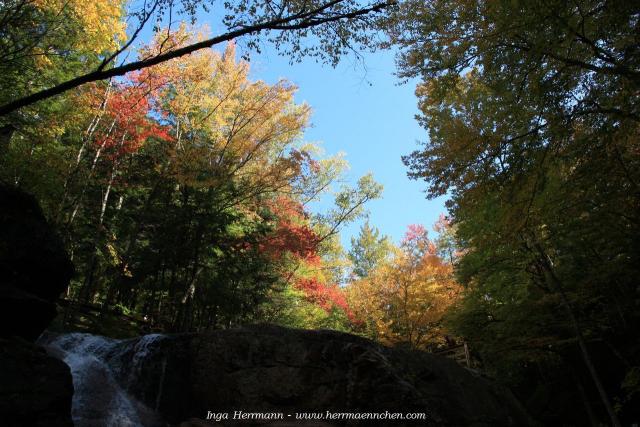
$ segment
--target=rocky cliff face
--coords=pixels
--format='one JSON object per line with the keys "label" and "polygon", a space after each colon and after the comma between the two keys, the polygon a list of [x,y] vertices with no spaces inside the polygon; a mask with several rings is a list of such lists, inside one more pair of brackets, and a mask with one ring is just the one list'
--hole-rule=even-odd
{"label": "rocky cliff face", "polygon": [[56,313],[55,302],[61,293],[66,289],[73,271],[72,265],[61,241],[47,222],[35,198],[19,189],[0,183],[0,337],[18,336],[32,341],[37,338],[53,319]]}
{"label": "rocky cliff face", "polygon": [[[451,361],[431,354],[390,349],[352,335],[328,331],[303,331],[271,326],[260,326],[208,333],[166,336],[156,335],[123,341],[97,341],[84,333],[47,338],[49,348],[71,361],[76,350],[89,340],[89,353],[109,368],[109,373],[133,401],[125,407],[133,409],[130,419],[142,420],[139,425],[156,425],[157,421],[149,413],[157,410],[164,419],[175,425],[190,426],[206,425],[207,413],[228,413],[232,419],[233,411],[284,413],[284,421],[269,425],[295,425],[334,426],[349,425],[528,426],[530,420],[508,391],[474,375]],[[390,421],[364,422],[329,420],[287,424],[287,415],[303,412],[318,413],[324,411],[362,413],[368,412],[425,413],[428,420],[389,423]],[[257,421],[234,421],[230,419],[219,422],[210,421],[211,425],[266,425]],[[98,399],[105,402],[104,386]],[[78,369],[71,365],[75,377]],[[76,426],[93,425],[76,422]]]}
{"label": "rocky cliff face", "polygon": [[0,424],[7,427],[41,426],[54,427],[71,427],[71,398],[73,390],[69,366],[46,354],[45,350],[32,343],[42,332],[56,315],[55,301],[68,284],[72,273],[72,266],[61,242],[45,219],[43,214],[34,198],[18,189],[0,183]]}

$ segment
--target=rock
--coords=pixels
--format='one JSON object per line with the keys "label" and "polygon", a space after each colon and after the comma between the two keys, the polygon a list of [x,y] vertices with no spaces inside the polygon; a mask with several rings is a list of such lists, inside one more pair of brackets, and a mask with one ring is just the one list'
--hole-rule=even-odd
{"label": "rock", "polygon": [[[387,348],[357,336],[331,331],[305,331],[272,326],[257,326],[208,333],[161,336],[155,335],[119,342],[103,352],[105,361],[113,368],[115,376],[131,395],[150,408],[156,409],[172,424],[187,426],[275,425],[322,426],[362,425],[437,426],[526,426],[531,424],[527,415],[509,391],[461,367],[451,360],[427,353]],[[295,421],[295,413],[327,413],[425,413],[428,419],[421,421],[359,421],[334,419]],[[220,420],[207,422],[207,413],[227,413],[231,419],[235,410],[247,412],[275,412],[284,414],[284,419],[276,422]]]}
{"label": "rock", "polygon": [[0,423],[5,427],[72,427],[71,412],[71,403],[73,388],[69,367],[61,361],[50,356],[41,348],[27,341],[17,338],[8,339],[0,338]]}
{"label": "rock", "polygon": [[67,286],[72,274],[72,266],[60,239],[55,235],[34,198],[18,189],[0,184],[0,424],[6,427],[30,426],[37,427],[72,427],[71,410],[73,387],[69,367],[61,361],[48,355],[44,349],[24,340],[34,341],[52,321],[56,314],[55,303],[59,295]]}
{"label": "rock", "polygon": [[73,272],[73,268],[61,241],[47,222],[36,200],[31,196],[19,189],[0,184],[0,326],[0,337],[18,336],[34,341],[51,321],[55,315],[55,301],[67,286]]}
{"label": "rock", "polygon": [[0,287],[0,337],[4,337],[19,336],[26,339],[33,340],[39,336],[47,325],[53,320],[56,315],[56,311],[55,304],[38,297],[30,293],[11,286]]}

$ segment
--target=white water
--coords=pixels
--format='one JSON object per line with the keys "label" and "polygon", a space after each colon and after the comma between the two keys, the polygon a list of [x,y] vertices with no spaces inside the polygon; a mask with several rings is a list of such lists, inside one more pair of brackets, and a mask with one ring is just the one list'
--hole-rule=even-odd
{"label": "white water", "polygon": [[[144,336],[137,340],[132,349],[130,344],[124,341],[83,333],[71,333],[61,335],[42,343],[51,354],[61,359],[70,367],[73,380],[74,390],[72,405],[72,416],[75,427],[140,427],[157,426],[159,417],[141,403],[127,393],[125,388],[131,386],[140,373],[145,359],[149,354],[150,345],[164,336],[156,334]],[[127,374],[126,384],[120,384],[116,378],[121,376],[124,367]],[[123,359],[130,360],[126,367],[120,366]]]}

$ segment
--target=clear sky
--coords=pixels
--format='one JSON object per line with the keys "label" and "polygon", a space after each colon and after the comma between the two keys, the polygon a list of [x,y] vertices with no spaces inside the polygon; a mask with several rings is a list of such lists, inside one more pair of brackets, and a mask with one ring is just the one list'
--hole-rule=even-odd
{"label": "clear sky", "polygon": [[[337,68],[317,63],[311,59],[299,64],[289,65],[288,60],[271,51],[251,56],[251,75],[253,79],[261,79],[273,84],[280,78],[286,78],[299,86],[296,102],[307,102],[313,110],[312,127],[306,132],[306,141],[320,141],[327,154],[334,154],[341,151],[346,153],[346,158],[351,166],[347,179],[354,184],[360,176],[372,171],[375,180],[385,186],[382,199],[368,203],[370,223],[398,242],[409,224],[420,223],[430,229],[440,213],[445,213],[444,198],[428,201],[425,196],[426,183],[408,179],[401,156],[409,153],[418,147],[418,141],[427,139],[426,131],[419,126],[414,117],[417,112],[417,101],[414,93],[416,81],[400,85],[398,78],[393,75],[395,69],[394,54],[387,50],[364,55],[364,67],[353,57],[344,59]],[[358,233],[360,222],[344,228],[341,233],[343,245],[348,249],[351,236]]]}

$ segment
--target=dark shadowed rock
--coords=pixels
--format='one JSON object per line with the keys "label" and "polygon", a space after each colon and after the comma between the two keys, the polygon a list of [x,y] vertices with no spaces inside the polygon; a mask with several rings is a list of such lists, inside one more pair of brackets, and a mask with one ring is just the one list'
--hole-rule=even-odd
{"label": "dark shadowed rock", "polygon": [[55,301],[68,284],[73,271],[72,266],[61,241],[47,222],[36,200],[30,195],[14,187],[0,184],[0,337],[18,336],[34,341],[51,321],[55,315]]}
{"label": "dark shadowed rock", "polygon": [[47,355],[44,349],[24,340],[34,341],[49,324],[56,314],[55,301],[68,284],[72,273],[72,266],[61,242],[47,222],[36,200],[31,196],[16,188],[0,184],[0,425],[8,427],[28,426],[39,427],[72,427],[71,416],[72,380],[68,366],[59,360]]}
{"label": "dark shadowed rock", "polygon": [[0,287],[0,323],[0,336],[5,337],[18,336],[26,339],[33,340],[39,336],[47,325],[53,320],[56,315],[56,311],[55,304],[51,302],[38,297],[30,293],[11,286]]}
{"label": "dark shadowed rock", "polygon": [[[425,413],[429,419],[421,421],[368,421],[364,422],[332,420],[299,422],[299,426],[386,425],[491,426],[530,426],[530,419],[509,391],[473,374],[450,360],[430,354],[386,348],[360,337],[331,331],[304,331],[271,326],[259,326],[200,334],[144,337],[120,342],[103,357],[112,366],[120,383],[126,386],[128,392],[150,408],[156,409],[171,423],[187,426],[209,425],[205,420],[207,412],[232,414],[236,410],[248,412],[278,412],[295,416],[295,412],[406,413]],[[290,425],[291,421],[286,418],[278,423],[211,421],[210,425]]]}
{"label": "dark shadowed rock", "polygon": [[61,361],[50,356],[42,348],[18,338],[6,339],[0,338],[0,425],[7,427],[72,427],[71,414],[71,400],[73,389],[69,367]]}

